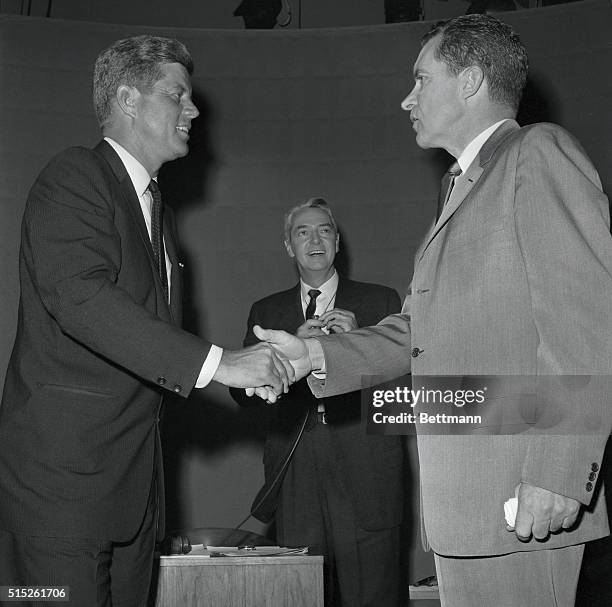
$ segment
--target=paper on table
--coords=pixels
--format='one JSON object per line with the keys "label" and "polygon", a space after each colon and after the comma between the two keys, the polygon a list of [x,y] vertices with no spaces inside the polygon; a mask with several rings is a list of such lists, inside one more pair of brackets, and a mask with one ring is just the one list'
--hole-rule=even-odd
{"label": "paper on table", "polygon": [[292,548],[276,546],[235,546],[231,547],[225,546],[206,546],[208,553],[213,557],[223,556],[240,557],[285,556],[308,554],[308,547],[302,547]]}

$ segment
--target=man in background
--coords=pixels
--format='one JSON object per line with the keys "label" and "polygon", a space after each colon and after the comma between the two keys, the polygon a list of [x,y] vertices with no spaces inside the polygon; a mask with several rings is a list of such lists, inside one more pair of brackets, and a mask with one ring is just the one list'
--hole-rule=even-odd
{"label": "man in background", "polygon": [[155,538],[163,536],[163,484],[158,425],[162,402],[167,395],[187,397],[194,387],[204,387],[212,380],[228,385],[268,385],[278,395],[289,380],[283,362],[262,345],[231,353],[180,329],[182,271],[172,209],[164,209],[156,179],[161,164],[187,154],[190,126],[199,113],[191,97],[192,58],[182,43],[168,38],[141,36],[116,42],[100,54],[94,67],[93,102],[104,139],[93,149],[74,147],[60,153],[43,169],[30,192],[23,217],[20,262],[21,292],[16,340],[8,368],[0,415],[0,586],[64,586],[71,605],[106,607],[143,607],[151,579]]}
{"label": "man in background", "polygon": [[[612,297],[612,252],[608,205],[597,172],[577,141],[559,126],[541,123],[521,128],[514,120],[527,76],[528,64],[525,48],[510,27],[487,15],[466,15],[435,25],[425,38],[414,68],[415,87],[401,105],[410,115],[420,148],[443,148],[456,159],[443,182],[438,216],[417,252],[410,295],[401,314],[389,317],[373,327],[305,340],[284,333],[253,328],[255,335],[276,345],[291,357],[298,377],[315,370],[327,370],[326,380],[308,379],[319,399],[354,389],[369,377],[392,378],[412,371],[414,388],[435,376],[488,377],[480,387],[490,387],[482,424],[467,436],[453,428],[418,428],[421,491],[426,535],[435,555],[442,606],[460,607],[571,607],[585,543],[609,534],[603,486],[597,481],[612,420],[609,403],[612,353],[612,325],[609,320]],[[516,495],[519,507],[513,525],[504,524],[504,502]]]}
{"label": "man in background", "polygon": [[[326,555],[326,604],[347,607],[397,607],[400,576],[399,534],[403,508],[403,452],[400,437],[367,435],[360,421],[360,391],[324,399],[314,398],[305,379],[293,384],[280,403],[271,406],[271,422],[264,449],[265,484],[253,503],[253,514],[267,523],[275,515],[278,542],[288,546],[309,546],[311,551]],[[287,253],[294,261],[300,280],[291,289],[270,295],[254,303],[249,314],[244,346],[258,343],[252,329],[255,324],[282,329],[302,337],[320,336],[331,333],[341,333],[377,322],[389,314],[400,312],[400,298],[394,290],[377,284],[356,282],[338,274],[334,264],[340,241],[337,225],[326,201],[320,198],[312,198],[290,210],[285,216],[284,242]],[[232,394],[239,404],[254,404],[242,390],[232,389]]]}

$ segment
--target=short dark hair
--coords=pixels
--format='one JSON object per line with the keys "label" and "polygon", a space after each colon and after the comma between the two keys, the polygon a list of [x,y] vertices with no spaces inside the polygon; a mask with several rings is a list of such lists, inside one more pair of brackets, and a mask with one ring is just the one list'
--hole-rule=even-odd
{"label": "short dark hair", "polygon": [[528,70],[528,60],[527,53],[517,33],[508,25],[489,15],[483,14],[469,14],[436,23],[422,39],[422,45],[440,34],[440,39],[434,56],[446,64],[450,72],[456,75],[466,68],[475,65],[479,66],[483,71],[487,82],[491,100],[510,107],[517,111],[526,82]]}
{"label": "short dark hair", "polygon": [[95,62],[93,81],[93,100],[95,113],[100,126],[104,125],[111,115],[112,101],[120,85],[134,86],[140,89],[149,87],[162,78],[161,66],[170,63],[178,63],[184,66],[189,74],[193,74],[193,60],[185,45],[174,39],[148,35],[142,35],[119,40],[100,53]]}
{"label": "short dark hair", "polygon": [[284,236],[286,242],[290,242],[291,230],[293,226],[293,221],[294,217],[297,212],[307,208],[317,208],[326,212],[330,219],[330,223],[336,232],[338,231],[330,206],[325,199],[318,197],[313,197],[302,203],[293,207],[285,214],[284,223]]}

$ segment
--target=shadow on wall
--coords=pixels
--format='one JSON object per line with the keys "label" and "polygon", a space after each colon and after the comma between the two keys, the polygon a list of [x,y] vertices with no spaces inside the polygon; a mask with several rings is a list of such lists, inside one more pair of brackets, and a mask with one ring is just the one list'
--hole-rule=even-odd
{"label": "shadow on wall", "polygon": [[[173,209],[177,218],[194,208],[206,204],[213,174],[216,164],[216,159],[210,138],[210,126],[214,119],[214,110],[205,96],[194,87],[193,100],[200,112],[199,117],[193,121],[190,132],[189,153],[186,157],[164,165],[159,173],[165,200]],[[179,254],[185,266],[183,276],[183,328],[197,335],[201,335],[201,325],[202,311],[194,295],[195,291],[194,278],[190,273],[194,267],[187,250],[183,248]]]}
{"label": "shadow on wall", "polygon": [[521,126],[541,122],[551,122],[560,123],[559,107],[554,105],[555,94],[552,88],[546,83],[545,79],[533,74],[528,78],[526,85],[518,112],[517,121]]}
{"label": "shadow on wall", "polygon": [[[235,449],[237,445],[262,445],[265,437],[265,410],[257,406],[246,408],[227,406],[228,397],[224,399],[224,389],[194,390],[187,401],[177,398],[166,404],[162,424],[162,435],[166,484],[166,501],[167,529],[183,527],[183,515],[180,502],[181,475],[187,453],[197,451],[210,456]],[[160,173],[160,178],[166,202],[173,208],[177,217],[207,203],[217,159],[210,136],[211,126],[215,119],[214,109],[206,97],[194,87],[194,101],[201,114],[193,123],[190,134],[190,153],[184,158],[164,165]],[[188,273],[196,266],[189,257],[189,251],[182,249],[181,257],[185,265],[183,291],[183,328],[206,339],[201,328],[205,325],[206,310],[202,310],[200,302],[195,298],[197,277]]]}

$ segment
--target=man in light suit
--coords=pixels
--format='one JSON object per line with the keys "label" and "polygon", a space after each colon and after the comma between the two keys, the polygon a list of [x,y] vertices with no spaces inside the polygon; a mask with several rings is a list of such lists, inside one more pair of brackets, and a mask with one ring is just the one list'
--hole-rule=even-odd
{"label": "man in light suit", "polygon": [[[437,25],[426,35],[414,68],[415,87],[401,105],[409,114],[421,148],[442,147],[458,160],[446,182],[455,184],[441,199],[440,214],[417,251],[411,290],[401,314],[386,318],[376,326],[331,336],[305,340],[255,327],[254,334],[275,344],[291,357],[298,377],[313,370],[327,370],[325,381],[308,378],[315,395],[322,398],[356,388],[371,375],[378,380],[412,372],[414,389],[431,376],[490,376],[492,390],[482,422],[472,436],[418,426],[421,488],[425,531],[435,555],[442,606],[548,607],[573,605],[584,543],[609,534],[603,488],[598,480],[602,456],[611,425],[610,405],[612,356],[612,325],[608,317],[612,298],[612,242],[609,232],[608,202],[595,169],[576,140],[557,125],[539,124],[521,128],[514,120],[527,75],[527,55],[518,37],[509,27],[486,15],[465,15]],[[514,526],[504,524],[504,502],[516,494],[519,508]]]}
{"label": "man in light suit", "polygon": [[0,415],[0,586],[68,586],[71,605],[143,607],[151,578],[155,537],[163,535],[163,486],[159,433],[159,411],[166,396],[187,397],[194,387],[204,387],[212,380],[228,385],[266,384],[281,393],[288,380],[284,362],[260,347],[230,352],[181,330],[181,264],[172,210],[163,208],[155,180],[162,163],[187,154],[190,125],[199,113],[191,98],[192,59],[184,45],[173,39],[144,36],[117,41],[98,56],[94,72],[94,107],[105,138],[93,149],[75,147],[58,154],[41,172],[29,194],[23,218],[20,257],[21,292],[17,334],[6,377]]}
{"label": "man in light suit", "polygon": [[[367,435],[361,423],[360,391],[323,399],[314,398],[305,380],[291,386],[280,403],[272,405],[271,420],[264,451],[265,484],[254,502],[254,515],[267,522],[275,515],[277,538],[282,545],[308,547],[326,556],[326,605],[391,607],[397,606],[400,577],[399,536],[403,510],[403,450],[399,436]],[[336,223],[325,199],[313,198],[289,210],[285,218],[285,249],[295,263],[301,280],[290,289],[270,295],[254,303],[248,318],[245,347],[258,342],[252,331],[254,324],[281,329],[302,337],[339,333],[372,324],[400,310],[400,298],[394,290],[382,285],[352,281],[338,274],[334,264],[340,241]],[[240,405],[257,404],[240,389],[231,389],[232,394]]]}

